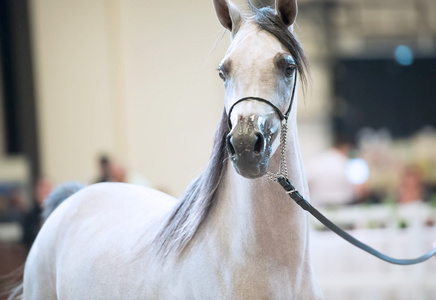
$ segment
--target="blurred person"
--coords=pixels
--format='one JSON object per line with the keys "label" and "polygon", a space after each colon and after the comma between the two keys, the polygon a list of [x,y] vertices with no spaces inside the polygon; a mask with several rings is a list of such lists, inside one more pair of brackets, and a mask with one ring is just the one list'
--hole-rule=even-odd
{"label": "blurred person", "polygon": [[124,166],[118,163],[114,164],[113,163],[110,169],[110,174],[109,181],[114,182],[120,182],[127,183],[127,172]]}
{"label": "blurred person", "polygon": [[406,166],[406,167],[401,175],[400,183],[398,189],[398,202],[403,204],[408,203],[424,200],[425,194],[425,187],[422,173],[419,167],[412,165]]}
{"label": "blurred person", "polygon": [[29,250],[34,241],[39,231],[41,224],[41,218],[42,206],[44,201],[50,193],[52,189],[52,184],[48,177],[42,176],[36,182],[34,186],[33,199],[33,206],[30,211],[26,214],[23,225],[23,242]]}
{"label": "blurred person", "polygon": [[101,155],[99,158],[98,164],[99,174],[97,180],[95,180],[95,183],[102,182],[107,182],[111,181],[111,162],[107,155]]}
{"label": "blurred person", "polygon": [[348,155],[353,145],[350,139],[344,136],[336,136],[333,147],[324,151],[309,162],[306,170],[310,193],[310,198],[312,203],[324,206],[334,206],[348,204],[352,203],[354,199],[354,186],[347,177],[346,171],[349,160]]}
{"label": "blurred person", "polygon": [[139,173],[129,170],[122,164],[116,161],[111,159],[105,155],[103,155],[99,157],[98,165],[99,167],[99,172],[98,179],[94,181],[94,183],[105,182],[119,182],[135,184],[150,187],[150,183],[144,176]]}

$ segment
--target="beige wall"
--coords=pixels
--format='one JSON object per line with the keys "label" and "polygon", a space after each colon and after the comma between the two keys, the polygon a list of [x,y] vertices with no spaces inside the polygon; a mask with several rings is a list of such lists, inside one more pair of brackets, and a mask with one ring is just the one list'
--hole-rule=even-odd
{"label": "beige wall", "polygon": [[42,171],[58,182],[69,180],[86,180],[93,174],[95,156],[100,151],[115,151],[115,137],[112,133],[112,121],[114,114],[112,103],[114,87],[112,86],[110,68],[112,59],[109,53],[109,42],[104,1],[37,1],[31,1],[32,31],[33,37],[38,117],[41,142]]}
{"label": "beige wall", "polygon": [[[154,187],[161,188],[175,195],[180,195],[186,186],[206,165],[209,155],[214,131],[223,107],[223,87],[215,69],[223,56],[229,42],[228,33],[214,51],[212,51],[223,31],[216,18],[211,1],[173,1],[169,2],[122,0],[32,0],[31,9],[38,106],[41,140],[42,170],[58,183],[68,180],[90,181],[96,176],[96,156],[102,152],[108,153],[148,179]],[[313,150],[313,127],[302,128],[308,144],[307,148]],[[304,121],[315,119],[306,102],[300,101]]]}
{"label": "beige wall", "polygon": [[192,178],[200,173],[207,163],[211,147],[213,134],[223,107],[223,87],[216,70],[228,43],[228,36],[214,52],[210,54],[222,30],[217,21],[212,6],[212,1],[174,1],[165,3],[159,2],[147,3],[143,1],[122,1],[123,36],[126,96],[130,103],[129,112],[132,123],[132,164],[147,171],[147,177],[153,180],[154,184],[180,194]]}
{"label": "beige wall", "polygon": [[200,172],[207,163],[214,131],[222,108],[223,88],[215,70],[228,44],[228,36],[211,55],[210,53],[222,31],[215,17],[211,1],[175,1],[168,3],[141,1],[84,1],[33,0],[31,5],[38,106],[41,138],[42,170],[57,182],[69,180],[90,181],[96,174],[95,160],[98,153],[107,152],[125,164],[131,169],[142,174],[156,187],[163,188],[176,195],[180,194],[188,183]]}

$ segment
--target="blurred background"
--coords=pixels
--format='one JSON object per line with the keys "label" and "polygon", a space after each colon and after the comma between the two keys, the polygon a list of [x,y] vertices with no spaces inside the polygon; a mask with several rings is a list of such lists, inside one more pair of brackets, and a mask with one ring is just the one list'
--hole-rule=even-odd
{"label": "blurred background", "polygon": [[[22,264],[39,227],[40,204],[53,187],[65,181],[92,183],[102,181],[122,181],[153,187],[179,197],[189,182],[206,167],[211,148],[214,131],[222,111],[224,90],[216,69],[229,44],[229,37],[219,25],[211,1],[196,0],[155,2],[131,0],[1,0],[0,8],[0,276]],[[430,249],[436,234],[436,4],[434,0],[299,0],[299,14],[294,29],[302,43],[311,65],[311,81],[305,94],[299,93],[299,124],[300,140],[310,186],[312,202],[337,223],[377,249],[399,257],[415,257]],[[348,245],[313,221],[312,250],[314,266],[327,299],[436,299],[436,288],[431,275],[436,275],[436,261],[410,267],[390,266]],[[246,4],[241,0],[235,2],[243,8]]]}

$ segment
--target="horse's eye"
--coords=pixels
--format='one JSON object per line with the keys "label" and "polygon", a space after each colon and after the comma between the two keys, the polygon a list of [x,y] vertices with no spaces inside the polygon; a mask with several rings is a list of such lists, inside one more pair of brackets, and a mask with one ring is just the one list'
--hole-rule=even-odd
{"label": "horse's eye", "polygon": [[296,68],[295,65],[290,65],[285,69],[285,73],[287,77],[291,77],[293,75]]}
{"label": "horse's eye", "polygon": [[225,80],[225,76],[222,70],[220,70],[219,72],[219,76],[224,82]]}

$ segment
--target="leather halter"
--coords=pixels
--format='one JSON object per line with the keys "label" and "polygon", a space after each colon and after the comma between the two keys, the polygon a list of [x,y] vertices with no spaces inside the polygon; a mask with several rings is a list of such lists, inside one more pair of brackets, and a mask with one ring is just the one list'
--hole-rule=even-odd
{"label": "leather halter", "polygon": [[278,115],[281,121],[289,119],[288,118],[293,104],[296,86],[297,78],[297,69],[295,69],[294,74],[294,82],[292,92],[291,100],[288,108],[286,112],[283,114],[279,108],[271,102],[270,101],[263,98],[257,97],[250,97],[252,96],[242,98],[237,101],[230,107],[228,115],[228,124],[230,129],[232,128],[231,119],[231,114],[235,106],[240,103],[247,100],[252,101],[252,100],[257,101],[263,102],[269,105],[274,108],[275,111]]}

